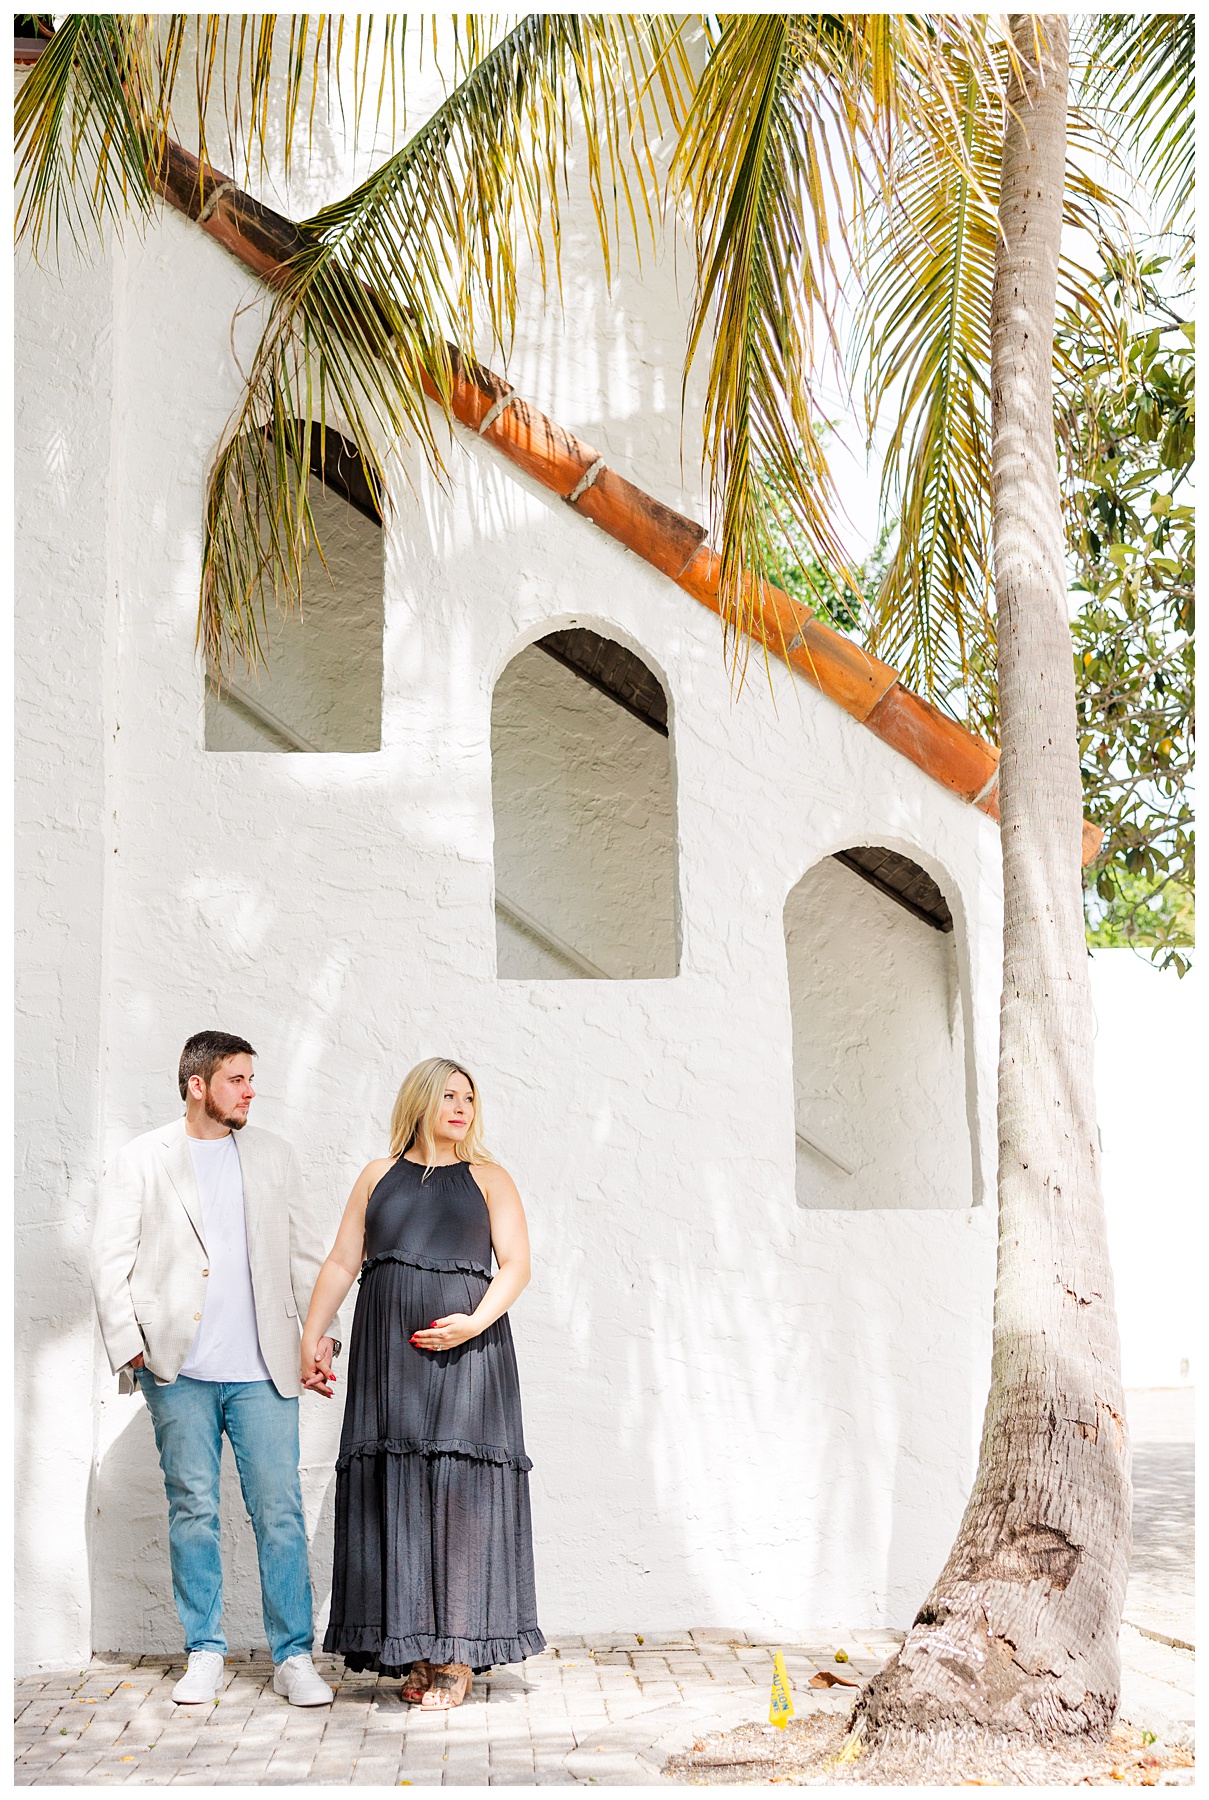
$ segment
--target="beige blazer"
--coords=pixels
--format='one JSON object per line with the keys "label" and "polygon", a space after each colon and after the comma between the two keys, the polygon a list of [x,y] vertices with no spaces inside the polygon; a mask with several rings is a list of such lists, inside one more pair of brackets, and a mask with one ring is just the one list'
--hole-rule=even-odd
{"label": "beige blazer", "polygon": [[[122,1392],[134,1391],[131,1359],[142,1352],[147,1367],[162,1382],[174,1381],[189,1352],[202,1313],[208,1270],[200,1202],[183,1118],[136,1138],[117,1155],[103,1177],[91,1253],[93,1293],[108,1357]],[[300,1394],[299,1336],[326,1247],[305,1196],[298,1159],[288,1143],[266,1131],[247,1126],[234,1135],[242,1171],[250,1265],[260,1348],[277,1390],[287,1398]],[[328,1335],[340,1337],[338,1320],[333,1321]]]}

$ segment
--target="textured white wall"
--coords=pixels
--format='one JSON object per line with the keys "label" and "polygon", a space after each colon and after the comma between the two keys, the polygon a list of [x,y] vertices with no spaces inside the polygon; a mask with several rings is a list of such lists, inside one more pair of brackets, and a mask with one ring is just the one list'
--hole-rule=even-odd
{"label": "textured white wall", "polygon": [[87,1250],[99,1150],[104,1042],[102,997],[107,880],[114,850],[107,786],[108,754],[114,729],[112,685],[115,634],[109,470],[117,347],[112,263],[105,256],[83,270],[67,250],[57,270],[21,267],[15,350],[15,422],[23,472],[16,500],[16,953],[15,1064],[18,1074],[15,1240],[16,1341],[21,1350],[14,1378],[19,1504],[15,1520],[17,1661],[72,1662],[87,1652],[91,1632],[87,1535],[94,1434]]}
{"label": "textured white wall", "polygon": [[[500,978],[583,978],[582,962],[559,954],[550,937],[611,978],[674,976],[676,972],[675,805],[669,741],[534,646],[514,658],[497,682],[493,696],[491,749],[498,960]],[[525,931],[523,920],[544,929]]]}
{"label": "textured white wall", "polygon": [[964,1107],[965,1045],[954,933],[939,933],[831,858],[812,869],[792,891],[785,908],[786,951],[793,1022],[798,1204],[807,1207],[885,1208],[968,1207],[972,1201],[970,1136]]}
{"label": "textured white wall", "polygon": [[[792,1025],[784,936],[785,899],[804,873],[846,843],[902,848],[937,876],[953,909],[967,1081],[959,1101],[974,1125],[976,1198],[993,1168],[999,894],[996,831],[780,666],[732,694],[715,619],[463,432],[454,434],[447,487],[401,457],[386,534],[382,748],[357,756],[206,752],[203,680],[193,649],[205,474],[240,385],[230,323],[253,286],[210,240],[168,214],[118,263],[112,411],[107,400],[109,271],[61,294],[41,280],[24,292],[41,380],[19,430],[32,518],[23,619],[29,893],[22,950],[29,1043],[17,1116],[31,1130],[19,1205],[31,1259],[19,1340],[26,1397],[19,1529],[37,1577],[24,1591],[25,1662],[72,1661],[85,1647],[84,1519],[90,1519],[97,1647],[174,1648],[180,1640],[167,1589],[163,1498],[142,1402],[118,1398],[97,1346],[95,1467],[86,1369],[91,1327],[81,1268],[98,1155],[178,1110],[173,1073],[184,1036],[210,1024],[246,1033],[259,1050],[257,1119],[296,1142],[329,1232],[359,1167],[382,1150],[397,1080],[419,1056],[452,1050],[482,1081],[489,1141],[520,1183],[532,1221],[535,1279],[513,1311],[532,1456],[540,1612],[547,1631],[718,1623],[791,1629],[905,1619],[935,1572],[965,1497],[987,1376],[994,1209],[807,1211],[796,1205]],[[673,717],[680,970],[675,980],[499,981],[493,900],[492,697],[500,674],[542,633],[576,623],[630,643],[666,683]],[[565,421],[598,418],[597,442],[637,442],[636,400],[585,365],[579,321],[567,320],[560,367]],[[338,1407],[304,1402],[304,1466],[319,1596],[326,1595]],[[262,1641],[249,1535],[232,1498],[231,1642]],[[678,471],[673,420],[627,470],[656,485],[643,457]],[[648,342],[671,347],[666,287],[654,284]],[[254,312],[235,331],[245,367]]]}
{"label": "textured white wall", "polygon": [[310,498],[323,555],[313,549],[304,574],[300,610],[286,615],[269,604],[263,625],[264,663],[250,666],[240,661],[231,671],[221,697],[210,689],[205,699],[205,743],[208,750],[284,751],[301,747],[274,727],[274,720],[316,751],[375,751],[380,745],[383,616],[382,593],[382,536],[380,528],[312,478]]}

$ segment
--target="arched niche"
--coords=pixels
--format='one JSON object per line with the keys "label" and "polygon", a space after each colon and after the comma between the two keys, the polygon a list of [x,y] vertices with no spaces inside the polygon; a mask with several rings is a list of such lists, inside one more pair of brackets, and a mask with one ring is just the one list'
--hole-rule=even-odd
{"label": "arched niche", "polygon": [[854,846],[817,864],[792,889],[785,904],[784,927],[792,1022],[797,1202],[806,1209],[967,1208],[973,1203],[964,1034],[952,914],[938,884],[911,858],[882,846]]}
{"label": "arched niche", "polygon": [[236,664],[219,685],[206,681],[205,746],[208,751],[302,752],[366,752],[380,749],[383,657],[383,539],[381,514],[358,451],[338,433],[315,424],[310,435],[310,500],[324,557],[313,551],[304,576],[300,606],[287,616],[268,606],[263,666]]}
{"label": "arched niche", "polygon": [[499,676],[493,696],[491,733],[495,860],[497,974],[511,980],[628,979],[671,977],[677,973],[676,818],[667,697],[659,678],[633,650],[592,630],[575,627],[547,634],[514,657]]}

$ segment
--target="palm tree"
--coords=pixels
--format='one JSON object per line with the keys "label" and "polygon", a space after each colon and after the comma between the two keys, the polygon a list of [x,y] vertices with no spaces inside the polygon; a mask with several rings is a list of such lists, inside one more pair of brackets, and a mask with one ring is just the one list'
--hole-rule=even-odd
{"label": "palm tree", "polygon": [[[200,629],[210,657],[256,653],[267,591],[289,598],[315,534],[305,494],[311,428],[338,412],[382,492],[381,444],[410,431],[440,460],[424,398],[448,408],[481,328],[503,345],[515,311],[522,243],[557,254],[560,190],[573,120],[578,120],[606,265],[621,232],[650,224],[660,178],[652,140],[670,126],[677,142],[666,192],[690,222],[699,266],[689,352],[709,359],[704,441],[721,548],[720,603],[739,671],[773,564],[774,522],[787,509],[835,591],[851,587],[822,433],[817,373],[837,341],[834,309],[851,253],[868,283],[859,344],[871,416],[895,406],[888,468],[903,525],[870,626],[873,644],[902,647],[910,672],[939,697],[961,676],[978,717],[1000,716],[1005,902],[1000,1089],[1000,1237],[992,1381],[976,1483],[951,1556],[901,1651],[859,1696],[856,1730],[982,1725],[1043,1739],[1104,1731],[1117,1705],[1119,1627],[1128,1554],[1128,1456],[1091,1096],[1091,1011],[1082,934],[1079,775],[1051,392],[1055,308],[1062,290],[1091,304],[1089,285],[1059,255],[1063,219],[1108,200],[1069,160],[1083,125],[1068,125],[1068,32],[1061,15],[1014,16],[998,38],[985,19],[934,15],[735,15],[694,28],[651,17],[536,15],[497,39],[473,20],[456,37],[456,78],[438,111],[345,200],[265,240],[273,301],[244,402],[211,479]],[[183,177],[171,140],[172,96],[188,42],[183,18],[75,15],[61,24],[18,98],[20,226],[35,243],[142,207]],[[263,146],[277,20],[204,23],[194,56],[203,98],[236,37],[234,95],[246,159]],[[1148,95],[1190,83],[1188,45],[1100,22],[1097,68],[1116,71],[1145,115]],[[286,147],[339,42],[294,17],[284,66]],[[383,72],[406,64],[406,31],[387,22]],[[204,133],[187,180],[213,185]],[[357,34],[352,85],[362,95],[370,49]],[[1169,142],[1184,115],[1155,103]],[[1174,151],[1159,173],[1187,172]]]}
{"label": "palm tree", "polygon": [[1117,1639],[1128,1570],[1130,1487],[1118,1340],[1099,1180],[1092,1068],[1092,1013],[1078,860],[1081,802],[1062,516],[1053,428],[1052,363],[1067,140],[1068,36],[1066,17],[1046,14],[1038,21],[1042,55],[1036,56],[1030,21],[1018,16],[1011,23],[1018,56],[1006,110],[990,319],[991,487],[1001,736],[1000,799],[1005,891],[1004,962],[999,1083],[999,1250],[991,1386],[977,1477],[956,1542],[901,1651],[859,1698],[857,1723],[876,1732],[927,1719],[1028,1731],[1047,1738],[1106,1731],[1116,1710],[1120,1675]]}

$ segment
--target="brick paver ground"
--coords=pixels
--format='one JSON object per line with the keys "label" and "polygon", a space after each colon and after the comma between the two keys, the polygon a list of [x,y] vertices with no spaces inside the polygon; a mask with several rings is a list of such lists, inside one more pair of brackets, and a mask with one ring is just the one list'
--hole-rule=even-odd
{"label": "brick paver ground", "polygon": [[[184,1660],[153,1656],[130,1661],[98,1657],[82,1672],[36,1675],[17,1683],[16,1785],[643,1785],[658,1782],[667,1759],[707,1734],[766,1717],[774,1648],[783,1648],[799,1716],[808,1709],[847,1710],[852,1689],[813,1690],[807,1684],[818,1669],[861,1679],[879,1667],[898,1641],[894,1633],[799,1645],[751,1641],[743,1632],[712,1631],[558,1640],[543,1656],[479,1679],[462,1709],[435,1716],[400,1702],[397,1682],[344,1672],[338,1660],[317,1659],[338,1693],[331,1708],[294,1709],[272,1692],[269,1661],[231,1657],[218,1705],[178,1708],[169,1696]],[[1187,1735],[1192,1721],[1192,1656],[1124,1629],[1123,1718],[1166,1735]],[[835,1649],[847,1652],[847,1664],[835,1662]]]}
{"label": "brick paver ground", "polygon": [[[710,1631],[559,1640],[542,1656],[478,1679],[464,1707],[435,1716],[400,1702],[397,1682],[344,1672],[336,1659],[316,1660],[338,1692],[331,1708],[295,1709],[271,1692],[271,1663],[231,1657],[218,1705],[177,1707],[169,1695],[183,1665],[180,1657],[94,1658],[86,1671],[29,1677],[17,1684],[16,1784],[155,1785],[295,1784],[322,1785],[631,1785],[652,1782],[668,1756],[702,1733],[766,1714],[774,1648],[783,1648],[799,1706],[841,1707],[851,1690],[812,1691],[807,1684],[819,1667],[858,1678],[878,1668],[897,1640],[888,1632],[856,1641],[794,1645],[751,1642],[743,1632]],[[836,1648],[847,1649],[846,1668],[833,1660]]]}

